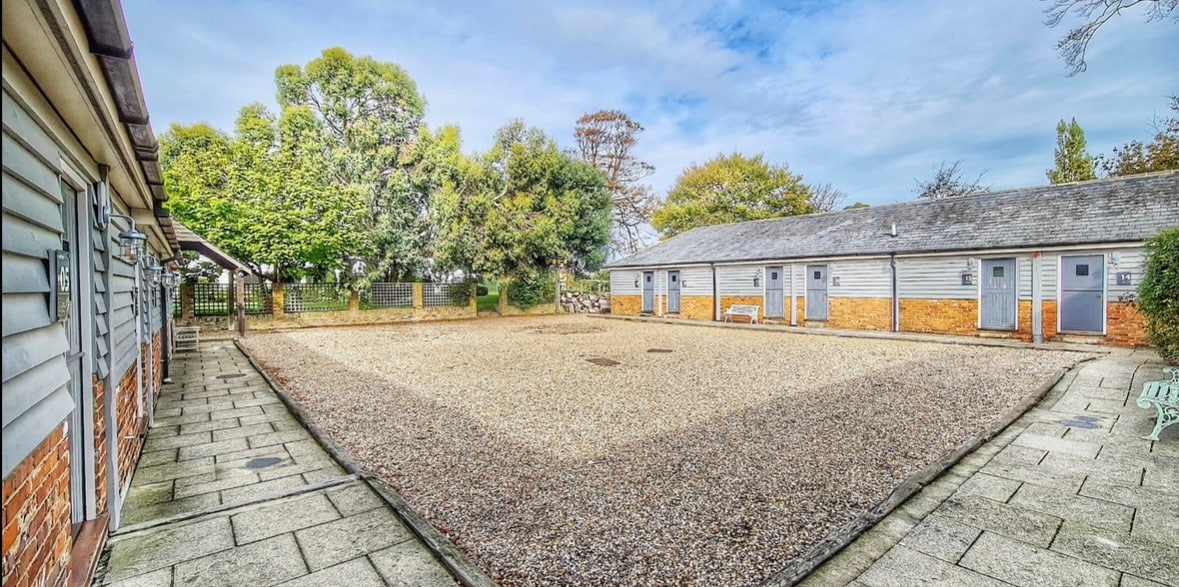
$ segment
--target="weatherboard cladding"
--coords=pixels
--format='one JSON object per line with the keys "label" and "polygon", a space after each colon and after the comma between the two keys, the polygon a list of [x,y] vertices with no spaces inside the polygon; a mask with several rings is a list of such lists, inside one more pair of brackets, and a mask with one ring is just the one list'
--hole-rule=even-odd
{"label": "weatherboard cladding", "polygon": [[[697,228],[607,265],[613,269],[678,265],[682,264],[905,253],[966,251],[1141,241],[1179,224],[1179,171],[1106,180],[1031,188],[931,201],[921,201],[852,210]],[[893,223],[897,228],[897,237],[888,236]]]}

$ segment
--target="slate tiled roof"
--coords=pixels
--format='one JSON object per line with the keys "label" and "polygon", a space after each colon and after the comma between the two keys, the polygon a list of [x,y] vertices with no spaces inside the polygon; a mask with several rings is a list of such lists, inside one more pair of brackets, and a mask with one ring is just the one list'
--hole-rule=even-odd
{"label": "slate tiled roof", "polygon": [[[1114,179],[1021,189],[932,201],[919,201],[861,209],[697,228],[608,264],[607,268],[662,266],[698,263],[925,252],[970,251],[1005,248],[1142,241],[1179,224],[1179,172],[1165,172]],[[898,236],[888,236],[895,222]]]}

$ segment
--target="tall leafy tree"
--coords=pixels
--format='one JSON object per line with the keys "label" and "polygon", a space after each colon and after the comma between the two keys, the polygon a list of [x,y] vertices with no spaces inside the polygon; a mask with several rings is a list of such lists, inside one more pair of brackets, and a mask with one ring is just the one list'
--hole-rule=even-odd
{"label": "tall leafy tree", "polygon": [[429,232],[426,222],[431,192],[422,190],[422,183],[414,181],[412,148],[419,135],[426,105],[412,78],[397,64],[378,61],[368,56],[357,57],[342,48],[334,46],[304,66],[284,65],[276,70],[277,98],[282,108],[305,107],[321,123],[325,138],[322,144],[328,164],[331,189],[362,196],[368,215],[362,222],[371,238],[353,253],[366,255],[375,261],[370,267],[377,276],[393,278],[411,275],[422,270],[425,264]]}
{"label": "tall leafy tree", "polygon": [[1045,10],[1049,27],[1056,27],[1066,20],[1070,12],[1080,18],[1080,24],[1071,29],[1057,44],[1057,50],[1065,61],[1071,76],[1086,70],[1087,66],[1085,59],[1088,45],[1099,29],[1116,16],[1125,11],[1139,6],[1144,7],[1147,21],[1166,20],[1179,6],[1179,0],[1041,0],[1050,3]]}
{"label": "tall leafy tree", "polygon": [[963,161],[960,159],[948,164],[944,160],[935,171],[933,177],[924,180],[915,179],[915,191],[919,198],[936,200],[951,197],[975,195],[990,192],[990,186],[982,183],[983,172],[972,179],[967,178],[961,168]]}
{"label": "tall leafy tree", "polygon": [[581,116],[575,125],[576,150],[577,156],[597,168],[604,174],[613,202],[613,222],[611,248],[615,253],[626,254],[634,252],[646,243],[643,232],[659,202],[649,185],[642,182],[656,170],[652,165],[637,158],[632,152],[644,127],[625,113],[617,110],[601,110]]}
{"label": "tall leafy tree", "polygon": [[1096,179],[1096,167],[1095,158],[1086,152],[1086,140],[1084,132],[1074,117],[1067,123],[1062,118],[1057,126],[1057,144],[1055,152],[1055,167],[1047,170],[1046,174],[1051,183],[1056,184]]}
{"label": "tall leafy tree", "polygon": [[1156,133],[1153,139],[1149,141],[1134,140],[1120,147],[1115,147],[1110,157],[1100,157],[1100,165],[1105,174],[1111,177],[1158,171],[1179,170],[1179,96],[1172,96],[1170,108],[1173,114],[1170,118],[1156,124]]}
{"label": "tall leafy tree", "polygon": [[433,218],[438,230],[434,256],[440,267],[528,281],[545,272],[554,262],[566,265],[580,275],[597,270],[605,260],[610,239],[611,198],[603,175],[592,166],[561,152],[554,141],[538,129],[526,127],[522,121],[514,121],[497,131],[495,144],[488,152],[467,158],[455,159],[457,173],[442,180],[443,187],[435,203]]}
{"label": "tall leafy tree", "polygon": [[719,155],[702,164],[693,164],[682,172],[669,192],[666,201],[653,215],[652,225],[668,237],[702,226],[797,215],[814,211],[809,188],[803,181],[802,176],[791,172],[787,166],[771,164],[760,154],[751,157],[738,153]]}

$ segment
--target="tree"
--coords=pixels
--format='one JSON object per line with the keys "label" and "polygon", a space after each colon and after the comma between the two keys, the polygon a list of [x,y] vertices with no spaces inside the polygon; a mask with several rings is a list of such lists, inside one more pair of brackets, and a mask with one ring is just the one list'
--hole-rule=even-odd
{"label": "tree", "polygon": [[363,242],[363,234],[357,230],[365,205],[353,192],[329,190],[327,167],[323,157],[323,132],[318,122],[307,108],[289,107],[277,118],[259,104],[251,104],[240,111],[234,137],[201,123],[187,127],[175,124],[160,137],[160,157],[169,194],[169,209],[176,218],[223,249],[251,266],[256,272],[279,278],[298,275],[308,265],[327,271],[345,268],[345,257]]}
{"label": "tree", "polygon": [[1179,364],[1179,228],[1171,228],[1147,242],[1147,261],[1143,280],[1139,288],[1138,307],[1147,319],[1147,329],[1151,342],[1169,364]]}
{"label": "tree", "polygon": [[990,192],[990,185],[982,185],[981,180],[985,170],[972,180],[964,179],[961,167],[963,161],[959,159],[948,165],[944,160],[935,172],[933,177],[927,180],[915,179],[916,186],[915,190],[919,198],[936,200],[951,197],[975,195]]}
{"label": "tree", "polygon": [[1091,180],[1096,178],[1096,167],[1095,158],[1088,154],[1086,150],[1086,140],[1084,132],[1074,118],[1067,124],[1062,118],[1057,126],[1057,144],[1055,154],[1055,168],[1045,171],[1049,181],[1054,184]]}
{"label": "tree", "polygon": [[842,190],[835,187],[829,183],[810,185],[811,203],[816,212],[829,212],[838,209],[848,198],[848,194]]}
{"label": "tree", "polygon": [[596,271],[606,259],[611,227],[611,198],[604,176],[592,166],[561,152],[554,141],[539,130],[516,120],[497,131],[495,144],[488,152],[456,161],[456,174],[444,179],[432,213],[438,232],[434,253],[438,267],[478,275],[492,275],[532,283],[556,264],[566,265],[577,275]]}
{"label": "tree", "polygon": [[730,155],[719,155],[702,164],[693,164],[682,172],[669,192],[666,202],[654,213],[652,225],[668,237],[702,226],[798,215],[814,212],[809,189],[800,175],[792,173],[786,165],[770,165],[761,154],[750,157],[737,153]]}
{"label": "tree", "polygon": [[1145,143],[1139,140],[1132,141],[1120,147],[1115,147],[1111,156],[1099,158],[1101,167],[1106,175],[1112,177],[1159,171],[1179,170],[1179,96],[1171,96],[1171,109],[1174,114],[1171,118],[1155,124],[1156,134],[1152,141]]}
{"label": "tree", "polygon": [[330,169],[329,178],[332,189],[356,194],[364,199],[363,207],[368,213],[361,222],[371,238],[353,253],[370,257],[376,262],[369,265],[376,276],[392,278],[411,275],[425,267],[429,230],[425,223],[432,194],[413,179],[413,156],[409,154],[420,134],[425,103],[411,77],[397,64],[377,61],[369,56],[356,57],[342,48],[334,47],[325,50],[305,66],[285,65],[276,69],[277,100],[283,108],[304,107],[321,123],[325,137],[322,147]]}
{"label": "tree", "polygon": [[580,117],[575,126],[576,154],[581,160],[590,163],[604,174],[613,202],[613,219],[611,248],[614,252],[625,255],[634,252],[644,245],[643,227],[650,222],[651,216],[659,202],[651,187],[641,182],[655,171],[653,166],[636,158],[632,152],[644,127],[624,113],[616,110],[602,110]]}
{"label": "tree", "polygon": [[1047,16],[1046,24],[1051,27],[1056,27],[1064,21],[1070,11],[1082,19],[1082,23],[1068,32],[1057,44],[1057,50],[1064,59],[1069,70],[1070,77],[1088,69],[1085,59],[1088,44],[1103,25],[1124,10],[1140,5],[1146,7],[1146,18],[1147,22],[1166,19],[1179,5],[1179,0],[1048,0],[1051,4],[1044,10]]}
{"label": "tree", "polygon": [[870,206],[869,204],[857,201],[857,202],[851,205],[844,207],[843,210],[851,210],[856,209],[869,208]]}

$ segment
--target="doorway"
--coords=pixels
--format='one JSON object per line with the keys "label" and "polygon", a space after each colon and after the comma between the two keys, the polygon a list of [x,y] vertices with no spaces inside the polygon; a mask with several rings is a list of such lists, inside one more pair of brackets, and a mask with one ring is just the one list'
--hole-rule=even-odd
{"label": "doorway", "polygon": [[807,265],[806,320],[826,321],[828,317],[828,298],[827,283],[828,267],[824,265]]}
{"label": "doorway", "polygon": [[681,273],[677,270],[668,271],[668,313],[678,314],[681,310]]}
{"label": "doorway", "polygon": [[647,271],[643,273],[642,296],[642,313],[654,313],[654,271]]}
{"label": "doorway", "polygon": [[1004,259],[983,259],[980,289],[980,325],[983,329],[1006,330],[1015,330],[1017,326],[1017,285],[1016,262],[1012,257]]}
{"label": "doorway", "polygon": [[1100,334],[1104,332],[1105,319],[1104,286],[1104,255],[1085,255],[1083,256],[1061,256],[1061,273],[1060,330],[1065,331],[1092,334]]}
{"label": "doorway", "polygon": [[75,534],[80,530],[82,523],[93,516],[95,483],[93,446],[94,408],[91,393],[90,370],[86,368],[86,341],[92,339],[88,313],[82,311],[90,308],[89,279],[82,275],[82,268],[88,268],[89,262],[87,231],[89,227],[87,199],[85,189],[73,186],[63,178],[60,183],[62,202],[61,210],[63,223],[62,248],[67,257],[64,267],[58,266],[56,275],[50,276],[50,287],[57,290],[59,298],[59,319],[65,331],[68,347],[65,357],[69,376],[69,390],[74,406],[68,419],[70,510],[72,527]]}
{"label": "doorway", "polygon": [[767,318],[784,318],[784,274],[783,267],[779,266],[771,266],[764,269],[766,277],[765,299],[766,315]]}

